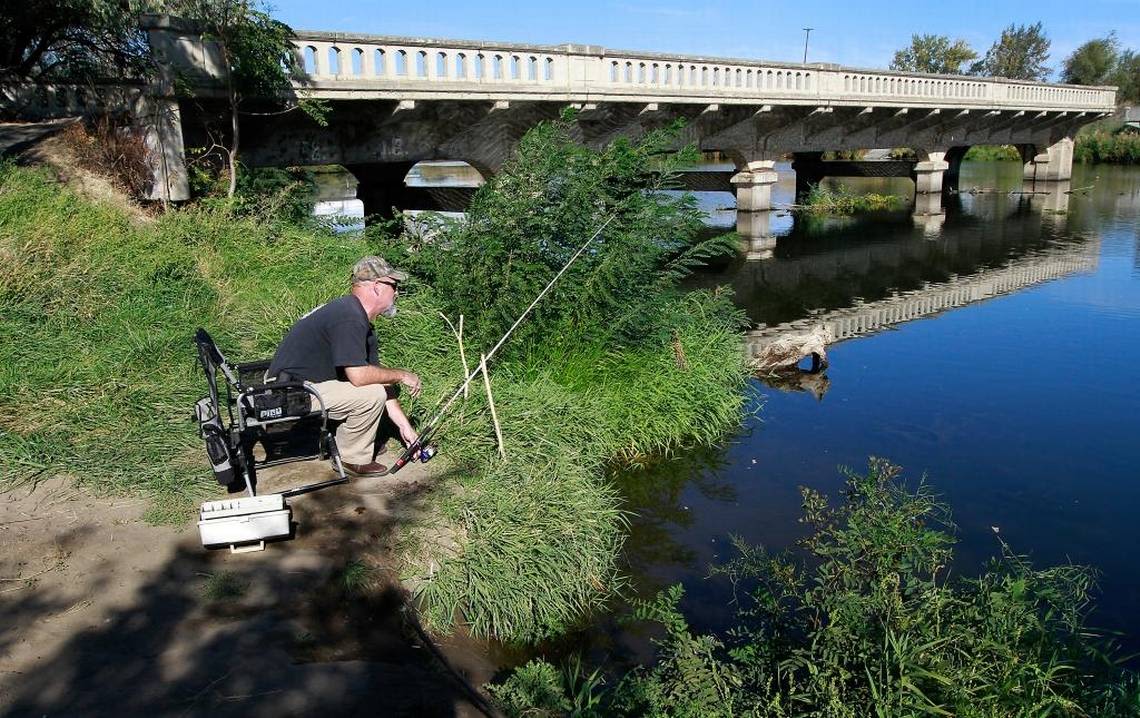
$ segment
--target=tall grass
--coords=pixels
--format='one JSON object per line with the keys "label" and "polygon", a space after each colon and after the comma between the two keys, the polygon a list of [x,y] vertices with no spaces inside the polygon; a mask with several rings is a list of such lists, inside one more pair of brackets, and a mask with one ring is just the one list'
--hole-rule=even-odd
{"label": "tall grass", "polygon": [[290,323],[303,312],[344,289],[345,270],[360,253],[359,243],[248,218],[239,218],[220,208],[174,212],[153,222],[136,221],[123,210],[84,200],[43,172],[0,164],[0,481],[6,486],[35,475],[67,474],[96,491],[129,491],[154,498],[152,517],[170,520],[186,516],[191,505],[210,491],[200,442],[188,417],[193,403],[204,391],[204,381],[194,359],[190,340],[197,325],[209,327],[223,348],[238,358],[268,356]]}
{"label": "tall grass", "polygon": [[[568,265],[566,274],[514,335],[492,371],[508,461],[497,460],[494,432],[479,389],[441,433],[460,487],[441,504],[438,520],[412,542],[406,572],[417,577],[428,621],[443,628],[462,617],[476,634],[530,641],[561,631],[620,584],[614,561],[624,535],[617,495],[604,475],[607,463],[673,449],[687,442],[711,442],[739,423],[743,401],[742,320],[725,295],[680,292],[677,282],[707,257],[733,247],[728,238],[702,239],[701,214],[691,197],[672,197],[655,192],[692,153],[668,153],[678,128],[655,131],[636,142],[620,140],[597,152],[574,141],[573,124],[565,118],[536,126],[521,142],[516,156],[476,194],[463,222],[438,224],[432,237],[371,232],[387,253],[432,282],[431,299],[453,316],[464,313],[472,358],[496,341],[557,271]],[[576,249],[603,226],[587,250],[568,266]],[[448,556],[439,566],[431,559]]]}
{"label": "tall grass", "polygon": [[[454,530],[440,537],[437,526],[426,526],[427,543],[410,549],[406,572],[424,578],[420,590],[428,623],[446,629],[461,615],[475,634],[531,641],[563,630],[622,585],[613,560],[625,537],[617,493],[603,472],[608,462],[677,448],[685,442],[711,442],[739,423],[744,398],[741,337],[731,314],[715,308],[727,299],[705,293],[674,297],[679,316],[677,339],[619,352],[586,348],[577,353],[505,364],[494,370],[494,394],[509,460],[499,463],[483,392],[477,392],[440,434],[461,487],[441,505],[441,519]],[[439,566],[431,565],[457,537],[461,546]],[[709,313],[723,317],[719,322],[710,320]]]}

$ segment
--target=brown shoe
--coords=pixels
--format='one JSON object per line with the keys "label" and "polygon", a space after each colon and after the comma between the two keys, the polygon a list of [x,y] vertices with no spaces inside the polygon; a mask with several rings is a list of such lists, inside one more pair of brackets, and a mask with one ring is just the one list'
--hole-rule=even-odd
{"label": "brown shoe", "polygon": [[389,468],[385,465],[373,461],[372,463],[364,464],[354,464],[347,462],[343,462],[344,469],[349,473],[359,477],[382,476],[389,473]]}

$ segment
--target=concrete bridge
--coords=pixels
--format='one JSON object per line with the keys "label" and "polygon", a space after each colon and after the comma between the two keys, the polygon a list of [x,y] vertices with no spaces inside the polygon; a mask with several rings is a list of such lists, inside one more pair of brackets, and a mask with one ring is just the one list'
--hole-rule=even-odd
{"label": "concrete bridge", "polygon": [[[359,192],[367,213],[384,212],[414,200],[403,181],[410,167],[422,160],[463,160],[487,177],[498,171],[526,130],[570,105],[578,109],[576,125],[581,140],[598,147],[622,136],[632,137],[681,117],[688,121],[682,141],[728,156],[737,169],[727,177],[742,212],[770,209],[775,160],[791,153],[801,176],[814,182],[825,175],[883,172],[914,177],[917,194],[936,195],[955,181],[957,166],[969,145],[1016,144],[1022,152],[1027,180],[1065,180],[1071,175],[1072,135],[1079,126],[1113,112],[1116,88],[1071,86],[969,76],[930,75],[813,64],[631,52],[577,44],[550,46],[302,31],[294,41],[301,74],[294,82],[295,94],[329,101],[333,109],[330,125],[322,128],[299,112],[242,118],[242,161],[253,166],[341,163],[360,179]],[[153,104],[167,107],[161,129],[170,197],[178,199],[188,195],[181,148],[209,145],[202,127],[223,111],[220,88],[225,72],[217,47],[176,17],[152,16],[145,25],[155,58],[169,73]],[[915,149],[917,160],[871,168],[861,163],[825,163],[821,152],[905,146]],[[174,96],[174,75],[193,88],[192,98]]]}

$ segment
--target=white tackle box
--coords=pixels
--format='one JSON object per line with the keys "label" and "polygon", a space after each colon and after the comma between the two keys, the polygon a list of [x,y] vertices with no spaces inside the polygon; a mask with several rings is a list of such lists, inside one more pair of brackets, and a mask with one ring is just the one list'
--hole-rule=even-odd
{"label": "white tackle box", "polygon": [[198,525],[203,547],[229,546],[233,552],[262,550],[266,540],[289,536],[291,512],[283,494],[270,494],[258,496],[237,498],[206,502],[201,507]]}

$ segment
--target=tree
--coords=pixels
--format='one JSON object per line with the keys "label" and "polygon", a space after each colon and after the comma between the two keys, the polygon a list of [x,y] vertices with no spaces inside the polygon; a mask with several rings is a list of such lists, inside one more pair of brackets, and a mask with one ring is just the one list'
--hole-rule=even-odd
{"label": "tree", "polygon": [[137,14],[142,9],[139,3],[125,0],[15,0],[0,4],[0,79],[82,82],[97,79],[140,76],[148,56],[145,38],[138,29]]}
{"label": "tree", "polygon": [[1108,80],[1109,84],[1118,86],[1117,101],[1122,102],[1140,103],[1140,54],[1132,50],[1127,50],[1119,54],[1116,66]]}
{"label": "tree", "polygon": [[224,65],[228,70],[224,79],[231,121],[230,144],[224,149],[229,177],[228,196],[233,197],[237,187],[237,173],[240,136],[239,116],[243,102],[252,99],[262,99],[280,102],[281,97],[292,98],[296,101],[285,110],[301,109],[322,124],[327,110],[323,104],[296,97],[291,80],[298,70],[291,38],[295,35],[289,26],[271,17],[257,0],[180,0],[175,6],[185,17],[200,24],[203,38],[217,42],[220,48]]}
{"label": "tree", "polygon": [[1119,45],[1114,33],[1110,33],[1107,37],[1090,40],[1079,47],[1065,59],[1061,80],[1066,83],[1082,85],[1104,85],[1117,68]]}
{"label": "tree", "polygon": [[960,39],[952,42],[948,36],[927,34],[921,35],[912,35],[910,46],[897,51],[890,65],[893,70],[942,74],[961,74],[961,64],[977,59],[977,54],[965,41]]}
{"label": "tree", "polygon": [[1045,64],[1049,56],[1050,41],[1044,34],[1042,24],[1039,22],[1029,26],[1012,24],[1002,32],[1000,39],[993,44],[982,60],[971,65],[971,73],[1005,78],[1041,81],[1047,77],[1049,69]]}

